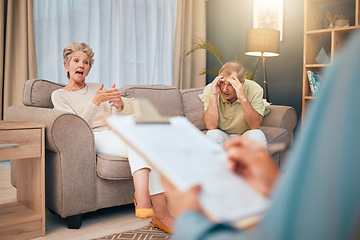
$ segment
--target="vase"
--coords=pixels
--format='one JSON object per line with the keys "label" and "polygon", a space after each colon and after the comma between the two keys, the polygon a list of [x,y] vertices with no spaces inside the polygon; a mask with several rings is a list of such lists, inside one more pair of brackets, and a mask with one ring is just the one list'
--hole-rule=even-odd
{"label": "vase", "polygon": [[335,21],[335,27],[337,28],[349,26],[349,20],[347,19],[339,19]]}

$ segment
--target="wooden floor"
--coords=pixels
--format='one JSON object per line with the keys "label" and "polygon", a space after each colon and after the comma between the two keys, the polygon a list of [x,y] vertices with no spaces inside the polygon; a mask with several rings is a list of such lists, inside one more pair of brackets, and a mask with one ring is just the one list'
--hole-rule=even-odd
{"label": "wooden floor", "polygon": [[[44,237],[35,238],[35,240],[50,239],[65,239],[84,240],[97,238],[112,234],[140,228],[148,224],[150,219],[144,219],[136,218],[134,214],[134,205],[127,205],[114,208],[104,209],[91,213],[85,214],[83,220],[81,228],[77,230],[72,230],[67,228],[66,224],[58,215],[54,215],[47,210],[46,211],[46,236]],[[10,181],[10,164],[8,161],[0,162],[0,203],[3,203],[16,201],[16,189],[11,186]]]}

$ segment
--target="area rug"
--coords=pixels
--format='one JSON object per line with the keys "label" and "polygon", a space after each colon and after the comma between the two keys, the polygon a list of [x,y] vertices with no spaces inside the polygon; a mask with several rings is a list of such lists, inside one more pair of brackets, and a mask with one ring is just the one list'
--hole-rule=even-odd
{"label": "area rug", "polygon": [[146,226],[136,230],[133,230],[121,233],[113,234],[103,237],[92,240],[144,240],[161,240],[168,239],[168,240],[172,239],[172,235],[164,232],[158,229],[150,227],[151,226]]}

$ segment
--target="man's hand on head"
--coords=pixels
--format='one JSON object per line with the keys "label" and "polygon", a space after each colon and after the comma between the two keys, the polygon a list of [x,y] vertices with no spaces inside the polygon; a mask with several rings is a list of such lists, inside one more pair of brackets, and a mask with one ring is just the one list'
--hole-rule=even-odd
{"label": "man's hand on head", "polygon": [[220,91],[220,87],[219,85],[221,81],[224,81],[224,76],[221,74],[219,75],[213,80],[212,85],[212,89],[211,93],[212,95],[216,95],[216,96],[218,95]]}
{"label": "man's hand on head", "polygon": [[241,101],[242,101],[246,100],[246,96],[243,87],[243,83],[240,82],[238,78],[234,75],[232,74],[228,79],[228,80],[234,89],[235,89],[237,97]]}

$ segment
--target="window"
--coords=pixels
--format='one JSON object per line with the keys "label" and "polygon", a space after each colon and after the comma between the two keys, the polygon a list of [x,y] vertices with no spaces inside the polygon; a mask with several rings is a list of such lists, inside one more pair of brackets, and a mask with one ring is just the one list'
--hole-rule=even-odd
{"label": "window", "polygon": [[68,80],[63,66],[62,51],[69,43],[75,41],[88,43],[95,53],[94,57],[95,61],[86,81],[104,83],[105,87],[111,87],[114,82],[118,86],[133,84],[160,84],[173,85],[173,46],[175,30],[176,12],[176,0],[60,0],[56,1],[44,0],[34,0],[34,27],[39,78],[47,79],[52,81],[66,84]]}

